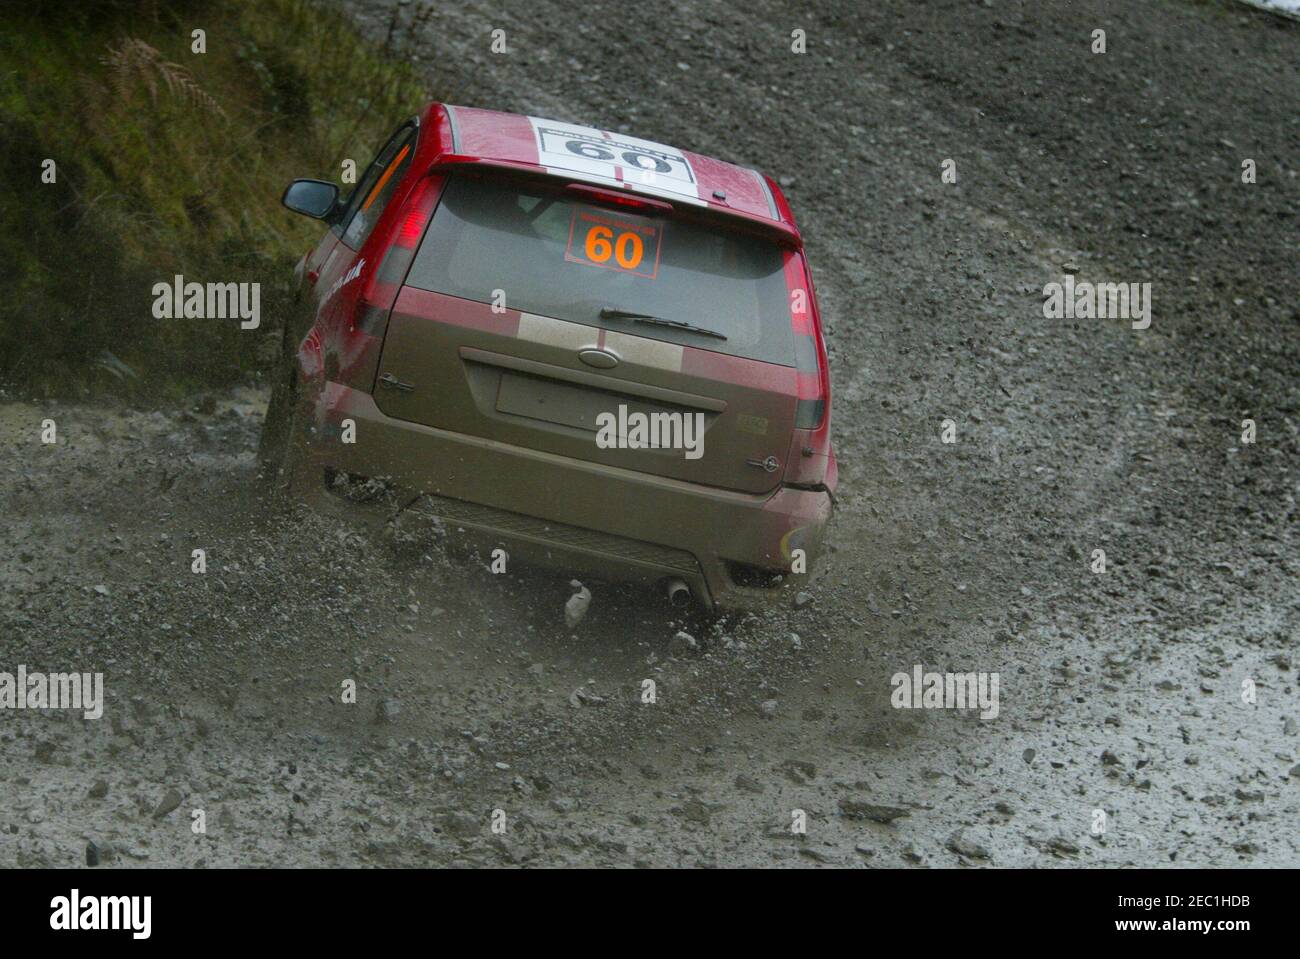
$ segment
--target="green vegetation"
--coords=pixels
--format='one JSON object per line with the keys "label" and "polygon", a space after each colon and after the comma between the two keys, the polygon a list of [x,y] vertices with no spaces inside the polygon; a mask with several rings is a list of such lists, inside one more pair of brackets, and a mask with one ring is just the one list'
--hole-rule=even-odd
{"label": "green vegetation", "polygon": [[[345,157],[362,169],[390,130],[432,98],[401,48],[406,31],[395,23],[384,46],[367,43],[341,15],[306,0],[90,0],[76,4],[32,4],[0,14],[0,164],[5,201],[0,206],[0,386],[30,394],[76,396],[109,390],[142,401],[171,402],[197,389],[244,379],[265,366],[287,298],[293,264],[321,235],[321,225],[285,211],[278,202],[284,187],[297,175],[339,181]],[[196,282],[262,282],[262,328],[243,332],[235,321],[154,319],[152,285],[179,273]],[[206,53],[193,53],[191,31],[205,30]],[[45,159],[57,163],[55,183],[41,182]]]}

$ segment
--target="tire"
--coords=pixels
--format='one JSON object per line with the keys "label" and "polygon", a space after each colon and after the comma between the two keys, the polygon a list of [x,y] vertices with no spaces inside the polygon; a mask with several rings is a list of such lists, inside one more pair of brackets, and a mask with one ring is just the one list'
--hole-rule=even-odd
{"label": "tire", "polygon": [[258,456],[261,475],[268,485],[275,504],[290,511],[302,502],[314,508],[319,506],[324,494],[323,470],[313,462],[306,431],[309,414],[302,408],[304,402],[294,349],[286,347],[276,373],[259,443]]}
{"label": "tire", "polygon": [[290,419],[297,400],[297,383],[298,377],[293,337],[290,328],[291,324],[285,321],[279,354],[272,373],[272,388],[259,442],[258,460],[264,477],[273,481],[283,463],[286,442],[290,434]]}
{"label": "tire", "polygon": [[292,510],[302,503],[313,509],[319,508],[324,496],[323,469],[314,462],[307,439],[305,415],[297,401],[288,403],[288,411],[284,418],[285,423],[278,462],[272,476],[276,498],[285,509]]}

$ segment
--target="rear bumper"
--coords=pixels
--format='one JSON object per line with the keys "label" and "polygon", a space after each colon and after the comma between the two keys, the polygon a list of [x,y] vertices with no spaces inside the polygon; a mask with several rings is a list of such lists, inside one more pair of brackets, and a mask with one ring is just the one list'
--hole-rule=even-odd
{"label": "rear bumper", "polygon": [[[736,569],[790,571],[795,549],[803,549],[810,571],[820,551],[822,534],[833,508],[828,492],[780,487],[770,493],[756,495],[718,489],[589,462],[390,418],[379,410],[370,394],[329,382],[318,398],[310,458],[321,466],[359,475],[388,478],[397,485],[430,494],[426,509],[455,526],[467,527],[520,546],[520,555],[626,579],[682,578],[705,605],[728,607],[750,603],[767,593],[736,580]],[[355,443],[340,442],[345,418],[355,422]]]}

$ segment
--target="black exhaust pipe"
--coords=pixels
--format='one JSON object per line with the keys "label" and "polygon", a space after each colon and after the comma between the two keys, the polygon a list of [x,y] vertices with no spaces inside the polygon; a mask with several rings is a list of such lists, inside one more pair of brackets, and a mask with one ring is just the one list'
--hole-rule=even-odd
{"label": "black exhaust pipe", "polygon": [[684,608],[689,605],[691,598],[690,587],[680,579],[675,578],[667,581],[665,587],[667,597],[672,606],[678,608]]}

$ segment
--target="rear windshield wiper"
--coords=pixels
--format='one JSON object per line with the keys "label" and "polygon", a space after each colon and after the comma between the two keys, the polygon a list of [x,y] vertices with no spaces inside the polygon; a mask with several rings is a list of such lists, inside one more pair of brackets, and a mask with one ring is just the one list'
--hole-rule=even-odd
{"label": "rear windshield wiper", "polygon": [[606,307],[601,309],[599,314],[601,318],[628,319],[635,322],[672,328],[720,339],[726,341],[727,337],[723,333],[684,321],[670,319],[642,313]]}

